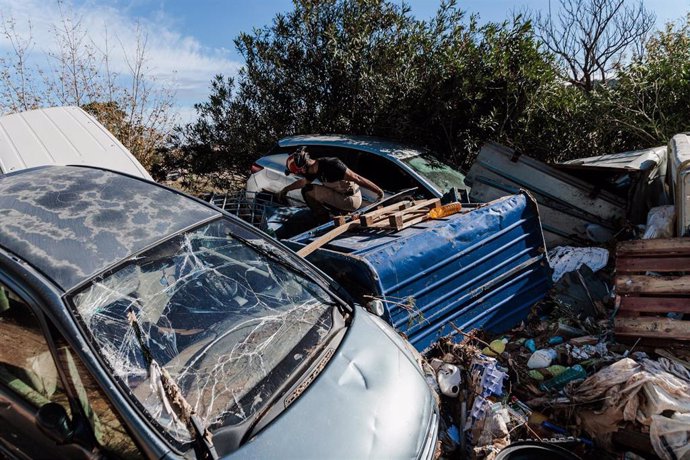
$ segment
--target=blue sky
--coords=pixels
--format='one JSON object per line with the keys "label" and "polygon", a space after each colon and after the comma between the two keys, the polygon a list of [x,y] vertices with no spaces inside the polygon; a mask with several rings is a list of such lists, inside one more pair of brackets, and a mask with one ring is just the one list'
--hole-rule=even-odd
{"label": "blue sky", "polygon": [[[132,49],[135,24],[139,22],[148,35],[147,50],[149,73],[159,81],[171,84],[177,88],[177,99],[182,118],[189,121],[193,115],[192,104],[206,99],[211,78],[216,74],[234,75],[242,65],[241,58],[234,48],[233,40],[240,32],[267,25],[277,13],[289,11],[292,7],[292,0],[199,0],[193,1],[170,0],[64,0],[82,19],[82,23],[96,43],[106,30],[111,37],[115,36],[121,49]],[[14,18],[19,29],[27,31],[30,20],[33,39],[36,43],[34,53],[45,53],[44,44],[51,41],[50,26],[57,16],[57,0],[0,0],[0,16]],[[512,12],[527,9],[537,11],[549,9],[549,0],[459,0],[459,6],[470,13],[477,13],[482,21],[501,21],[510,16]],[[690,9],[690,0],[646,0],[645,5],[657,14],[657,25],[683,17]],[[406,0],[414,15],[422,20],[434,16],[439,0]],[[122,57],[114,56],[114,65],[124,72],[126,64]],[[9,44],[0,36],[0,54],[7,51]]]}

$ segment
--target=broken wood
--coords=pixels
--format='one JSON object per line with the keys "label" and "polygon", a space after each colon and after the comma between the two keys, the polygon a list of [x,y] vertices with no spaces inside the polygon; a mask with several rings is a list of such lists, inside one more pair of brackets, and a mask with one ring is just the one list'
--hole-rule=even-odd
{"label": "broken wood", "polygon": [[595,345],[599,342],[599,338],[597,336],[587,335],[589,336],[585,336],[573,338],[568,341],[571,344],[575,346],[590,345]]}
{"label": "broken wood", "polygon": [[[668,313],[690,314],[690,238],[673,238],[668,239],[638,240],[618,243],[616,254],[616,275],[615,283],[617,296],[616,300],[617,316],[614,322],[616,335],[622,338],[636,337],[644,339],[646,345],[658,339],[685,341],[690,339],[690,321],[667,318]],[[658,276],[649,272],[664,273],[666,276]]]}
{"label": "broken wood", "polygon": [[644,317],[641,316],[636,318],[616,317],[614,321],[616,335],[627,336],[636,336],[642,338],[657,338],[661,336],[678,340],[690,340],[690,321],[675,320],[670,318]]}
{"label": "broken wood", "polygon": [[685,256],[669,257],[660,256],[656,257],[645,257],[641,256],[627,257],[618,257],[616,264],[616,271],[619,273],[642,272],[650,271],[657,272],[681,272],[690,269],[690,255]]}
{"label": "broken wood", "polygon": [[[316,238],[297,252],[300,256],[304,257],[346,232],[357,227],[391,229],[400,230],[425,220],[430,209],[441,206],[438,198],[420,201],[408,201],[392,204],[359,216],[352,216],[350,221],[347,220],[348,216],[338,216],[333,219],[334,228],[326,233]],[[397,217],[394,223],[393,216]]]}
{"label": "broken wood", "polygon": [[616,253],[617,257],[626,256],[654,256],[658,255],[665,256],[671,256],[675,254],[681,254],[690,255],[690,239],[686,238],[671,238],[669,239],[660,239],[640,240],[621,242],[617,245]]}
{"label": "broken wood", "polygon": [[345,224],[347,220],[346,217],[347,216],[336,216],[333,218],[333,222],[336,227],[340,226]]}
{"label": "broken wood", "polygon": [[389,216],[389,225],[398,231],[421,222],[427,219],[427,215],[430,209],[436,208],[440,207],[440,200],[437,198],[416,202],[415,205],[402,211],[396,212]]}
{"label": "broken wood", "polygon": [[382,219],[386,220],[389,213],[396,211],[400,211],[410,207],[414,205],[414,201],[405,201],[386,206],[382,208],[369,212],[360,216],[360,222],[362,226],[367,227],[373,226],[376,222]]}
{"label": "broken wood", "polygon": [[679,295],[683,294],[690,295],[690,276],[664,277],[637,275],[622,275],[615,278],[616,292],[621,295],[630,294],[660,295]]}
{"label": "broken wood", "polygon": [[633,312],[655,313],[664,312],[673,312],[690,314],[690,298],[656,297],[621,297],[619,309],[624,311]]}
{"label": "broken wood", "polygon": [[317,249],[331,241],[340,235],[352,229],[360,226],[360,221],[351,221],[335,228],[317,238],[296,252],[298,256],[305,257],[307,256]]}

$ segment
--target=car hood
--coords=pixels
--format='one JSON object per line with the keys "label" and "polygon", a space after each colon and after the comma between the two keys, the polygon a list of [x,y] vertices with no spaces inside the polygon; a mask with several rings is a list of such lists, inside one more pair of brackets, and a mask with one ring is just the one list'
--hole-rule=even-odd
{"label": "car hood", "polygon": [[436,440],[437,414],[436,402],[418,367],[401,348],[402,340],[398,345],[376,325],[368,313],[360,310],[353,319],[350,330],[325,369],[300,397],[266,428],[228,458],[416,458]]}

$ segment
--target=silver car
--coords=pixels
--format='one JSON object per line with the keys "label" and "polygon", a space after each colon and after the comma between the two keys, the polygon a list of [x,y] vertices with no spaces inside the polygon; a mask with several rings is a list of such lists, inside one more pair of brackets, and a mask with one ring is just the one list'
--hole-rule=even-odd
{"label": "silver car", "polygon": [[[329,157],[336,157],[342,160],[349,168],[374,182],[388,193],[394,193],[414,187],[418,198],[440,198],[454,189],[458,198],[469,189],[464,182],[465,176],[455,168],[442,162],[426,152],[401,144],[371,137],[339,135],[300,135],[281,139],[268,154],[258,159],[251,167],[251,173],[246,185],[246,191],[250,194],[261,192],[276,193],[300,177],[285,174],[285,162],[288,155],[294,152],[297,147],[306,146],[312,158]],[[288,204],[295,206],[305,206],[299,190],[288,192]],[[370,190],[363,189],[363,207],[372,203],[376,197]]]}
{"label": "silver car", "polygon": [[421,369],[418,353],[379,318],[345,300],[331,280],[301,258],[247,224],[203,202],[145,180],[95,168],[51,166],[0,176],[0,425],[0,456],[12,458],[91,458],[96,457],[173,459],[194,458],[431,458],[438,438],[438,405]]}

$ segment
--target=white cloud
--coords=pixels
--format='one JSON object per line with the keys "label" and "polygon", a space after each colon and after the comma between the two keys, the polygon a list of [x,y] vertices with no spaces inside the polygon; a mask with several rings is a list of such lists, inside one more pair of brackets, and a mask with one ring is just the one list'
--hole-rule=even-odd
{"label": "white cloud", "polygon": [[[231,60],[227,49],[217,49],[205,47],[195,38],[184,34],[176,29],[175,21],[162,14],[154,14],[152,18],[133,18],[115,7],[88,2],[78,7],[66,0],[63,8],[74,13],[74,17],[80,18],[83,29],[100,49],[104,50],[107,38],[111,59],[111,69],[121,74],[129,74],[125,55],[134,56],[137,43],[137,23],[147,37],[146,48],[146,74],[159,82],[175,88],[181,111],[188,117],[191,104],[207,99],[211,79],[219,73],[229,76],[236,75],[242,63]],[[46,59],[36,59],[45,53],[56,50],[54,27],[59,26],[60,12],[57,1],[25,0],[0,0],[0,15],[5,19],[14,18],[16,29],[22,37],[27,37],[29,33],[29,22],[35,47],[31,50],[35,60],[48,66]],[[0,54],[10,50],[10,44],[5,37],[0,37]]]}

